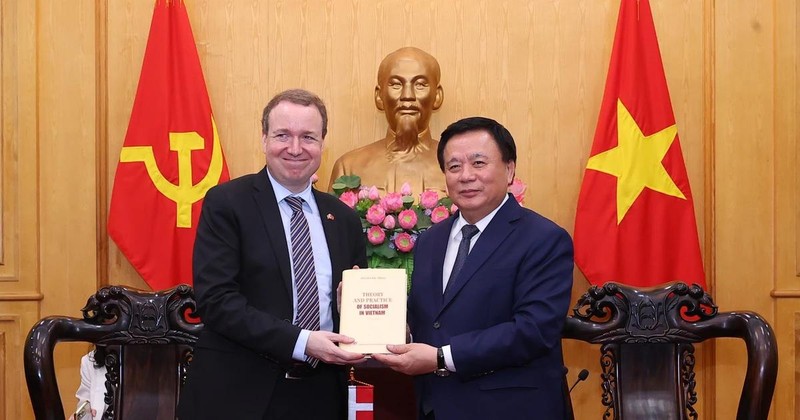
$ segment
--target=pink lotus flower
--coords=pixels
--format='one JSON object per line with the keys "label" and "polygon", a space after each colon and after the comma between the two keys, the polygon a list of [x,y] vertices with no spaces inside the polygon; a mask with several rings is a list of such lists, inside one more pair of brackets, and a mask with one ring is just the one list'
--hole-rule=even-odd
{"label": "pink lotus flower", "polygon": [[455,213],[458,209],[458,208],[455,204],[451,204],[450,208],[450,212],[451,214]]}
{"label": "pink lotus flower", "polygon": [[433,209],[438,204],[439,196],[437,191],[431,190],[425,190],[420,196],[420,204],[423,208],[428,209]]}
{"label": "pink lotus flower", "polygon": [[411,196],[412,194],[412,190],[410,185],[408,182],[404,182],[406,183],[403,183],[400,190],[400,194],[403,196]]}
{"label": "pink lotus flower", "polygon": [[379,199],[380,198],[380,194],[376,186],[371,186],[368,191],[368,198],[373,201],[375,201]]}
{"label": "pink lotus flower", "polygon": [[369,242],[373,245],[379,245],[383,243],[386,239],[386,235],[383,229],[378,226],[371,226],[367,231],[367,237]]}
{"label": "pink lotus flower", "polygon": [[432,210],[431,215],[431,222],[434,224],[438,223],[448,218],[450,214],[445,206],[438,206]]}
{"label": "pink lotus flower", "polygon": [[386,216],[383,222],[383,227],[390,230],[394,229],[396,225],[396,221],[394,216],[390,215],[386,215]]}
{"label": "pink lotus flower", "polygon": [[369,189],[365,187],[361,187],[359,190],[358,196],[359,200],[361,199],[365,199],[369,198]]}
{"label": "pink lotus flower", "polygon": [[414,246],[414,242],[412,236],[409,234],[404,232],[397,235],[394,240],[394,243],[398,250],[402,252],[410,252]]}
{"label": "pink lotus flower", "polygon": [[512,184],[508,188],[508,192],[512,193],[512,194],[518,203],[522,203],[525,197],[525,192],[527,187],[526,184],[519,179],[514,177]]}
{"label": "pink lotus flower", "polygon": [[350,191],[346,191],[340,195],[339,199],[351,208],[355,208],[357,202],[358,202],[359,198],[354,192]]}
{"label": "pink lotus flower", "polygon": [[416,225],[417,221],[417,216],[415,210],[407,209],[400,212],[398,216],[398,221],[400,226],[404,229],[412,229]]}
{"label": "pink lotus flower", "polygon": [[402,195],[399,193],[389,193],[382,198],[380,203],[383,208],[387,213],[391,213],[400,210],[403,206]]}
{"label": "pink lotus flower", "polygon": [[377,204],[373,205],[368,209],[365,217],[368,222],[373,225],[378,225],[382,223],[386,215],[386,213],[383,207]]}

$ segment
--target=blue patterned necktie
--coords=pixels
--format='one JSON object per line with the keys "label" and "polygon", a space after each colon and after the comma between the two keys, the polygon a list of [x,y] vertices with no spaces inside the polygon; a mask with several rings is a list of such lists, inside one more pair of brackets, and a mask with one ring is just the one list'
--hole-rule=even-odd
{"label": "blue patterned necktie", "polygon": [[461,230],[462,238],[457,251],[457,255],[448,281],[443,294],[445,294],[450,286],[456,278],[463,266],[470,251],[470,246],[471,240],[480,230],[474,225],[468,224],[463,226]]}
{"label": "blue patterned necktie", "polygon": [[[286,197],[285,200],[293,211],[290,221],[290,228],[291,250],[297,296],[297,308],[296,325],[302,329],[316,331],[320,329],[319,305],[318,289],[310,234],[308,224],[302,209],[303,199],[299,197]],[[318,364],[318,359],[308,357],[307,362],[314,366]]]}

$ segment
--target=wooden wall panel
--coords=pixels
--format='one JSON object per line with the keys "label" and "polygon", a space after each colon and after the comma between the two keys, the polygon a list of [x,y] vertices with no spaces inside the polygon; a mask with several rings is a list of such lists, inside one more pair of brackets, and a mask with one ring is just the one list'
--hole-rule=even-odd
{"label": "wooden wall panel", "polygon": [[[770,163],[775,157],[773,120],[774,114],[774,10],[771,2],[717,2],[716,7],[715,108],[716,112],[715,165],[715,231],[716,263],[715,298],[720,307],[726,309],[745,308],[759,312],[769,320],[774,320],[774,305],[769,293],[774,287],[774,271],[775,191],[771,186],[774,180],[774,167]],[[726,340],[716,347],[717,418],[735,418],[735,404],[722,404],[723,399],[737,394],[732,384],[741,384],[744,374],[745,349],[740,341]]]}
{"label": "wooden wall panel", "polygon": [[6,396],[6,383],[5,379],[6,355],[6,339],[5,333],[0,333],[0,394],[5,398],[0,398],[0,413],[2,413],[4,420],[6,417],[6,410],[7,404],[5,396]]}
{"label": "wooden wall panel", "polygon": [[[3,246],[7,239],[3,233],[3,221],[6,217],[5,213],[2,209],[6,208],[4,196],[5,186],[3,181],[7,176],[0,170],[0,215],[3,215],[0,218],[0,266],[4,266],[4,257]],[[5,79],[4,77],[0,83],[0,100],[5,98],[4,90],[12,86],[6,86]],[[5,22],[3,9],[0,5],[0,34]],[[4,120],[4,112],[0,112],[0,127],[5,127]],[[2,40],[0,40],[0,58],[6,56],[3,54],[4,48]],[[4,145],[0,143],[0,159],[2,159],[3,153],[1,153],[2,149],[8,149]],[[0,103],[0,110],[4,108],[3,103]],[[5,134],[4,132],[3,138],[5,138]],[[2,167],[7,167],[7,164]]]}
{"label": "wooden wall panel", "polygon": [[[37,87],[37,118],[39,218],[39,270],[42,280],[40,287],[44,297],[40,309],[41,313],[79,316],[87,297],[96,290],[97,257],[96,244],[96,136],[97,117],[96,112],[96,67],[95,0],[62,2],[42,1],[37,3],[37,39],[39,77]],[[65,401],[74,401],[74,393],[79,381],[78,361],[87,350],[87,346],[58,348],[63,362],[58,368],[62,396]]]}
{"label": "wooden wall panel", "polygon": [[775,316],[773,325],[776,329],[781,367],[776,392],[775,408],[786,414],[785,418],[800,418],[800,389],[797,384],[800,373],[798,345],[800,341],[800,291],[800,257],[800,225],[797,220],[800,215],[800,173],[797,169],[799,152],[798,139],[800,132],[800,119],[798,115],[800,108],[800,73],[800,32],[797,28],[800,23],[800,7],[795,0],[781,0],[776,2],[775,25],[775,161],[774,187],[775,191],[775,267],[776,273],[773,296],[777,299]]}
{"label": "wooden wall panel", "polygon": [[16,386],[8,387],[7,383],[16,384],[20,378],[21,364],[18,360],[13,360],[8,356],[17,354],[21,351],[21,347],[19,338],[24,327],[20,323],[19,317],[12,315],[0,314],[0,391],[2,391],[0,402],[0,415],[7,419],[20,418],[22,413],[22,406],[17,405],[16,402],[23,401],[24,393],[24,389]]}
{"label": "wooden wall panel", "polygon": [[2,123],[2,155],[0,162],[2,175],[3,261],[0,267],[0,300],[26,300],[37,301],[43,298],[39,289],[38,262],[38,197],[36,193],[38,184],[38,169],[36,133],[36,86],[37,76],[36,53],[36,8],[34,2],[4,1],[0,5],[0,27],[2,50],[0,57],[0,78],[2,82],[2,109],[0,119]]}
{"label": "wooden wall panel", "polygon": [[36,195],[24,193],[36,189],[35,164],[35,145],[28,141],[35,130],[32,114],[35,109],[35,87],[34,38],[23,29],[33,22],[32,8],[28,5],[15,2],[3,2],[0,6],[0,31],[2,35],[0,51],[0,97],[2,101],[0,115],[2,134],[0,158],[0,191],[2,206],[2,225],[0,229],[0,253],[0,294],[23,295],[35,295],[35,277],[21,275],[23,270],[29,274],[35,260],[35,236],[30,235],[36,227],[35,213],[30,212],[34,209]]}
{"label": "wooden wall panel", "polygon": [[32,419],[33,417],[25,384],[24,373],[22,362],[22,353],[24,341],[30,327],[38,318],[36,302],[17,302],[1,301],[0,306],[0,392],[0,418],[15,419]]}
{"label": "wooden wall panel", "polygon": [[36,3],[27,1],[5,0],[0,3],[0,153],[0,190],[2,206],[2,261],[0,265],[0,418],[32,418],[25,386],[22,364],[22,344],[30,326],[40,317],[39,306],[42,295],[39,288],[38,217],[38,166],[36,132],[37,99],[36,24]]}
{"label": "wooden wall panel", "polygon": [[61,298],[43,302],[43,310],[49,313],[64,311],[75,313],[76,308],[70,302],[83,301],[94,288],[94,281],[82,287],[74,287],[90,279],[94,280],[96,263],[95,236],[96,223],[95,216],[95,126],[97,122],[95,114],[95,66],[94,1],[78,2],[42,2],[39,9],[40,35],[39,67],[40,71],[38,104],[39,114],[38,124],[40,192],[41,275],[51,280],[42,284],[44,294]]}

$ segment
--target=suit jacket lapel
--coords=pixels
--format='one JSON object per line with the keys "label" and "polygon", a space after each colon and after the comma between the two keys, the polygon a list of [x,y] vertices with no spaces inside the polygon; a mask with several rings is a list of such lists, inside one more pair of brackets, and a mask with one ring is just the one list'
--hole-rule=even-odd
{"label": "suit jacket lapel", "polygon": [[446,222],[447,229],[441,229],[441,233],[431,238],[431,248],[444,250],[441,252],[433,252],[433,276],[434,280],[433,283],[436,290],[436,305],[440,304],[442,301],[442,280],[444,277],[444,255],[447,248],[447,243],[450,238],[450,232],[453,228],[453,223],[455,223],[457,218],[455,216],[451,216]]}
{"label": "suit jacket lapel", "polygon": [[511,197],[499,210],[486,228],[484,232],[481,233],[469,254],[464,265],[456,278],[450,280],[454,283],[447,288],[447,292],[444,296],[442,311],[445,309],[463,287],[468,283],[479,268],[481,268],[513,230],[513,222],[519,219],[521,215],[521,209],[518,203]]}
{"label": "suit jacket lapel", "polygon": [[267,175],[265,166],[255,179],[253,196],[261,215],[262,220],[267,231],[272,250],[275,254],[278,261],[283,281],[290,296],[293,289],[292,287],[290,257],[279,209],[272,186]]}
{"label": "suit jacket lapel", "polygon": [[[337,243],[339,232],[336,228],[335,219],[335,208],[329,204],[327,200],[320,199],[320,195],[325,193],[320,192],[312,188],[312,192],[316,201],[325,235],[328,249],[331,260],[331,266],[334,280],[339,277],[335,274],[352,267],[345,267],[346,262],[343,257],[341,244]],[[334,283],[334,290],[337,285]]]}
{"label": "suit jacket lapel", "polygon": [[[430,279],[419,279],[427,284],[431,284],[432,291],[423,293],[430,297],[430,302],[431,306],[440,310],[443,302],[442,290],[443,282],[443,269],[445,252],[434,252],[430,255],[432,255]],[[429,248],[433,250],[446,250],[452,226],[457,218],[452,216],[446,220],[440,223],[443,228],[426,232],[425,234],[430,242]],[[414,273],[418,272],[422,267],[416,265]],[[420,275],[424,276],[428,274],[421,271]],[[412,288],[415,283],[412,280]]]}

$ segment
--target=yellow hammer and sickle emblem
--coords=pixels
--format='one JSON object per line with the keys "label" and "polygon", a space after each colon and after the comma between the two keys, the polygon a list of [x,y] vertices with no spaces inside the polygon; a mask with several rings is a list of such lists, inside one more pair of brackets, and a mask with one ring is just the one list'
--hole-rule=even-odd
{"label": "yellow hammer and sickle emblem", "polygon": [[192,167],[191,154],[193,150],[204,150],[204,139],[196,132],[169,132],[170,149],[178,153],[178,185],[173,184],[165,178],[158,168],[151,146],[139,146],[123,147],[120,156],[120,163],[137,162],[143,162],[150,178],[159,192],[176,203],[177,211],[176,226],[180,228],[191,228],[192,222],[192,204],[202,199],[210,188],[218,183],[223,167],[223,160],[222,151],[215,122],[212,116],[213,142],[211,159],[207,173],[201,181],[196,184],[192,185]]}

